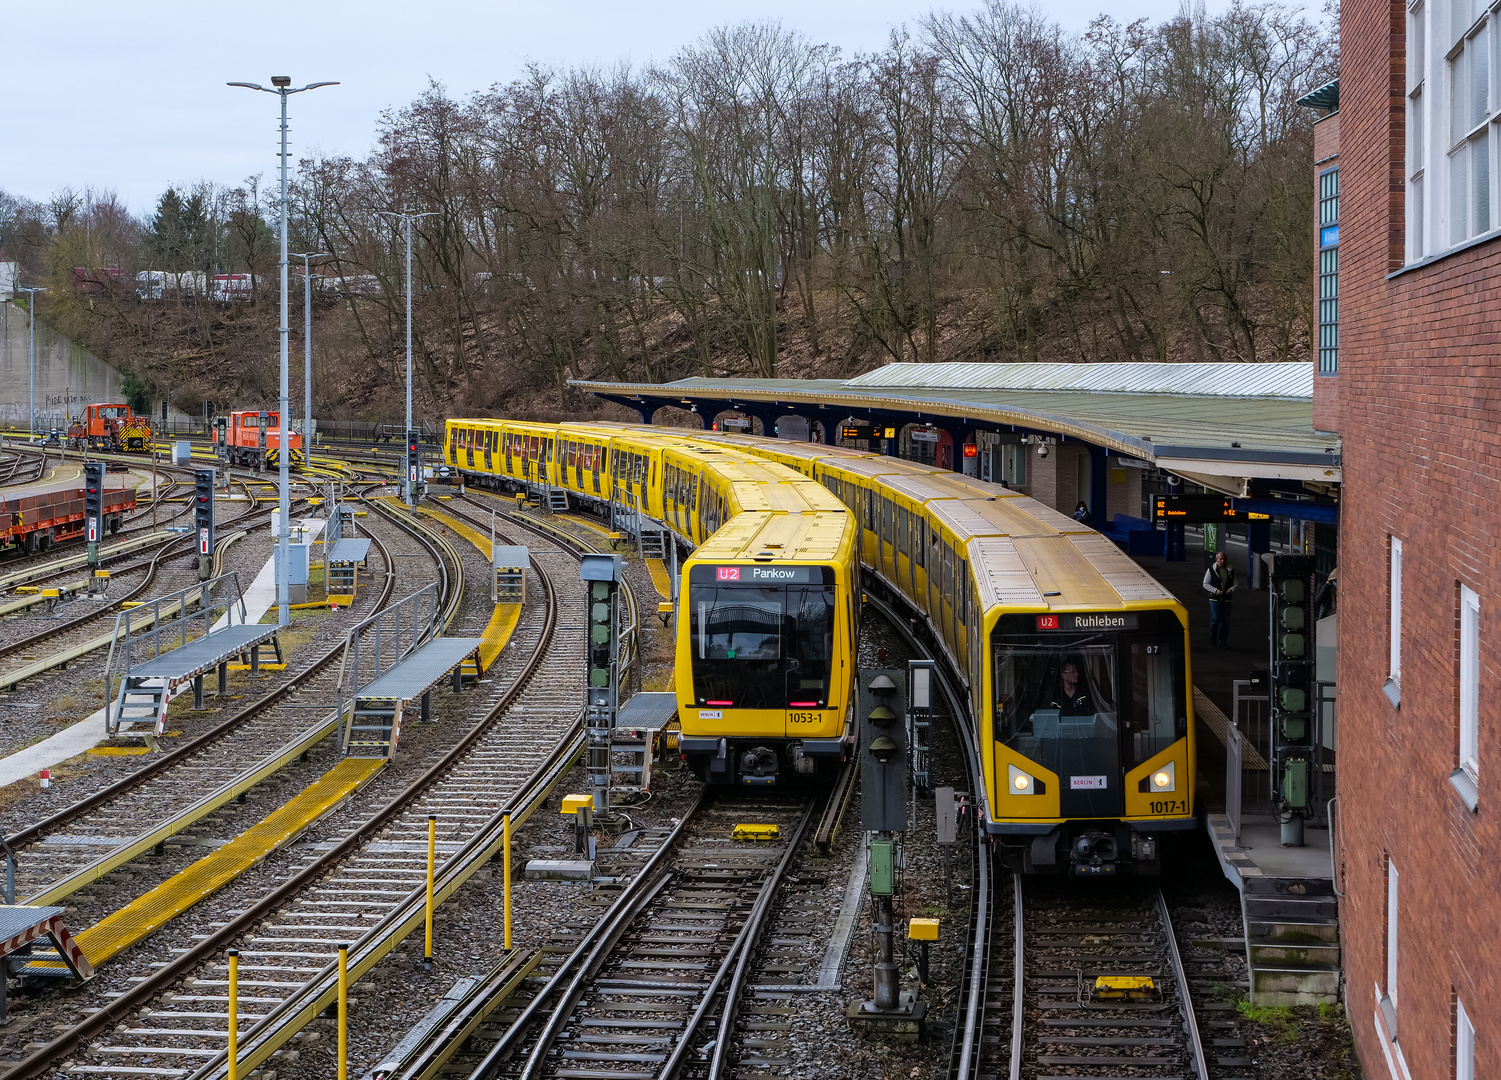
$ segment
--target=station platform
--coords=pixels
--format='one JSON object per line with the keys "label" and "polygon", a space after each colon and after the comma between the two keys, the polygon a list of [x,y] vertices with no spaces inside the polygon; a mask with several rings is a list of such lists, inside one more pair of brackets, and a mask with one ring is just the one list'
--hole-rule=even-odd
{"label": "station platform", "polygon": [[1206,831],[1224,876],[1240,892],[1252,1002],[1257,1005],[1309,1005],[1338,1001],[1341,948],[1329,829],[1305,824],[1303,846],[1282,846],[1280,825],[1271,812],[1269,765],[1262,747],[1245,732],[1241,744],[1241,818],[1238,838],[1227,812],[1227,753],[1234,702],[1234,681],[1249,679],[1252,667],[1265,668],[1270,648],[1267,593],[1242,586],[1237,593],[1227,648],[1214,648],[1208,642],[1208,596],[1201,586],[1209,556],[1191,550],[1186,561],[1169,563],[1158,556],[1137,556],[1136,561],[1176,596],[1189,612],[1198,766],[1197,798],[1205,814]]}
{"label": "station platform", "polygon": [[[323,776],[244,833],[76,936],[77,944],[90,965],[99,966],[146,937],[221,888],[294,839],[370,781],[385,764],[382,758],[344,758]],[[24,967],[23,975],[64,974],[57,961],[36,961]]]}

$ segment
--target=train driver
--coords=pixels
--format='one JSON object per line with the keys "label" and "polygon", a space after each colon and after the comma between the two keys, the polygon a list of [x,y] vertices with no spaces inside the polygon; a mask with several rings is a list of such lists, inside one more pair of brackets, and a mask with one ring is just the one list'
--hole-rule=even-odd
{"label": "train driver", "polygon": [[1050,706],[1059,710],[1059,715],[1066,717],[1093,716],[1097,711],[1091,695],[1083,681],[1080,662],[1074,658],[1068,658],[1063,661],[1060,672],[1058,692]]}

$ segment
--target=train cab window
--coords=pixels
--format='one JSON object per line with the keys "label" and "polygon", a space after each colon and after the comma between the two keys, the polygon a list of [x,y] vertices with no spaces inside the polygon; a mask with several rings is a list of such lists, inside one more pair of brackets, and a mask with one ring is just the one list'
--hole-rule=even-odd
{"label": "train cab window", "polygon": [[1050,615],[1060,629],[1036,630],[1037,615],[1003,615],[992,639],[993,731],[994,739],[1060,776],[1063,815],[1122,813],[1122,793],[1109,787],[1113,779],[1187,736],[1182,626],[1170,612],[1111,613],[1123,627],[1119,630],[1073,630],[1074,619],[1099,619],[1097,615]]}
{"label": "train cab window", "polygon": [[[835,589],[831,583],[815,584],[825,573],[815,568],[800,572],[814,581],[776,586],[721,585],[707,582],[690,584],[691,648],[694,695],[699,705],[710,707],[761,708],[820,708],[827,704],[833,652]],[[713,574],[714,568],[695,568]]]}

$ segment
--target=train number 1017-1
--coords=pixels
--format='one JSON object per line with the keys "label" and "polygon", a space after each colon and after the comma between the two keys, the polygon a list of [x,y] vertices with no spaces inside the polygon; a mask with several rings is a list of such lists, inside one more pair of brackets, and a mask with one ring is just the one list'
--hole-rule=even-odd
{"label": "train number 1017-1", "polygon": [[1163,801],[1151,801],[1150,806],[1150,812],[1154,814],[1187,813],[1188,809],[1187,800],[1167,800]]}

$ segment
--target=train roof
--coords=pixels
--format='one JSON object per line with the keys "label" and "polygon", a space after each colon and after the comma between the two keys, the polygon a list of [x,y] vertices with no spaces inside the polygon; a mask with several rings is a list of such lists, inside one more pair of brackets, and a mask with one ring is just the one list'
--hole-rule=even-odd
{"label": "train roof", "polygon": [[1178,604],[1174,596],[1103,535],[1088,534],[1018,537],[995,536],[972,539],[967,546],[984,606],[1001,605],[1042,611],[1133,606],[1161,606]]}
{"label": "train roof", "polygon": [[831,561],[839,557],[843,546],[851,542],[852,518],[842,507],[837,511],[777,513],[740,513],[722,526],[693,553],[692,560],[700,561],[756,560],[770,563],[794,561]]}

